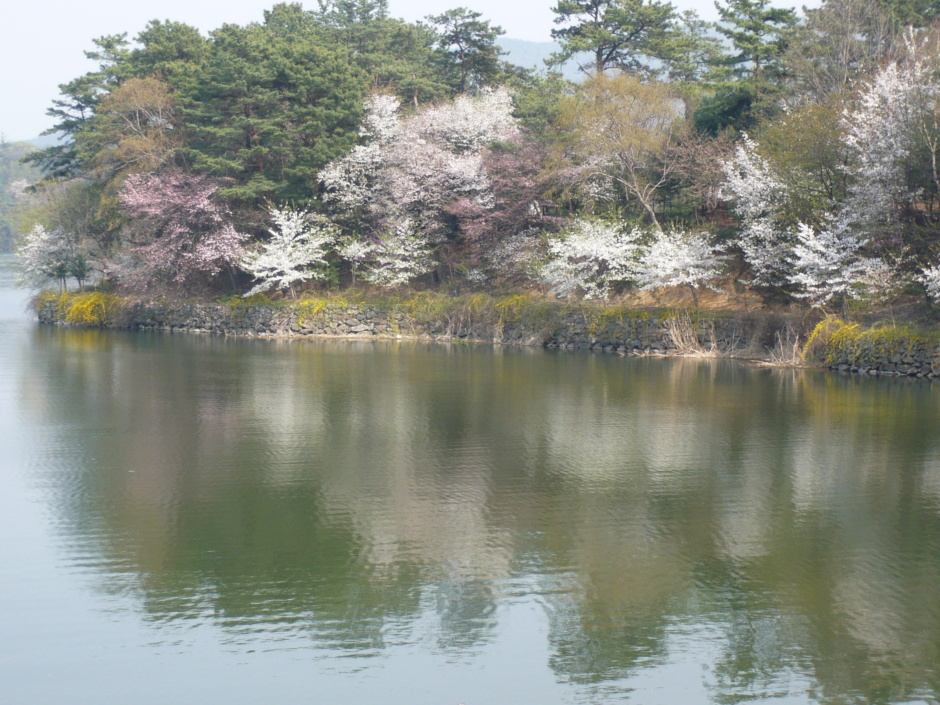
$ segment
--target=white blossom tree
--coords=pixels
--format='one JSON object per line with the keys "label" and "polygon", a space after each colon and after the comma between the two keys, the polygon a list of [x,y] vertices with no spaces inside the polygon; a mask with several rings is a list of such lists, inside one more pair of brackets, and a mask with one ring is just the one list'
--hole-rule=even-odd
{"label": "white blossom tree", "polygon": [[91,273],[90,255],[81,244],[60,229],[48,230],[38,223],[25,236],[17,251],[20,261],[19,283],[23,286],[40,289],[54,282],[64,291],[68,288],[68,278],[74,278],[81,289]]}
{"label": "white blossom tree", "polygon": [[835,299],[842,300],[858,295],[861,281],[866,271],[859,253],[865,242],[848,229],[839,224],[818,230],[800,222],[796,235],[796,243],[793,248],[794,270],[790,278],[791,282],[800,288],[795,295],[817,305],[823,305]]}
{"label": "white blossom tree", "polygon": [[787,204],[788,196],[785,184],[775,173],[770,163],[758,154],[758,145],[745,134],[737,146],[733,157],[722,164],[726,179],[722,193],[733,201],[735,210],[741,219],[741,228],[737,242],[753,275],[753,283],[765,286],[778,286],[786,282],[791,273],[789,253],[792,241],[789,229],[782,220],[782,214]]}
{"label": "white blossom tree", "polygon": [[598,220],[576,220],[556,238],[549,242],[549,260],[540,271],[541,280],[552,287],[549,292],[565,298],[578,290],[586,299],[607,299],[612,285],[635,279],[642,247],[643,233],[637,228],[627,231],[615,224]]}
{"label": "white blossom tree", "polygon": [[892,262],[880,257],[862,258],[858,264],[858,271],[856,275],[859,295],[878,305],[889,305],[900,293],[910,278],[900,270],[896,262]]}
{"label": "white blossom tree", "polygon": [[[390,278],[383,274],[365,275],[378,283],[397,282],[407,271],[416,276],[431,270],[431,251],[451,234],[447,206],[461,199],[488,207],[493,200],[483,161],[484,149],[493,142],[512,139],[518,132],[510,97],[506,89],[486,90],[474,97],[460,96],[452,102],[426,108],[408,117],[400,115],[398,99],[388,96],[373,96],[366,104],[366,116],[360,133],[364,141],[345,157],[328,165],[320,174],[326,200],[350,226],[370,241],[380,241],[366,267],[375,266],[387,272],[394,270],[388,258],[397,252],[409,258],[409,263],[403,262],[399,274]],[[403,238],[402,244],[392,243],[397,238]]]}
{"label": "white blossom tree", "polygon": [[846,211],[858,223],[889,223],[915,195],[910,189],[907,180],[908,162],[918,142],[927,144],[931,156],[934,185],[938,187],[937,162],[938,133],[936,115],[936,106],[940,88],[926,64],[916,57],[904,64],[892,63],[879,70],[870,82],[863,84],[855,105],[845,111],[843,118],[846,145],[852,150],[854,159],[853,169],[854,183]]}
{"label": "white blossom tree", "polygon": [[370,264],[363,277],[372,283],[387,287],[395,287],[406,283],[430,271],[433,267],[432,253],[426,239],[413,232],[410,220],[406,219],[394,225],[394,229],[370,249]]}
{"label": "white blossom tree", "polygon": [[259,282],[244,295],[249,296],[272,289],[290,290],[291,298],[295,297],[294,284],[310,280],[323,280],[327,275],[327,257],[338,237],[338,229],[322,216],[313,215],[304,209],[298,209],[273,207],[268,211],[274,226],[268,230],[270,238],[244,254],[238,264]]}
{"label": "white blossom tree", "polygon": [[348,236],[340,239],[337,246],[336,250],[340,257],[349,263],[352,282],[355,283],[356,273],[361,265],[367,261],[375,249],[375,243],[369,242]]}
{"label": "white blossom tree", "polygon": [[940,303],[940,265],[933,265],[935,266],[924,269],[919,277],[919,281],[923,284],[930,299],[936,303]]}
{"label": "white blossom tree", "polygon": [[712,282],[720,275],[724,261],[717,248],[710,244],[708,234],[677,231],[657,231],[647,252],[641,257],[637,279],[641,290],[649,290],[667,287],[687,286],[692,294],[694,305],[698,309],[698,298],[695,288],[704,285],[718,290]]}

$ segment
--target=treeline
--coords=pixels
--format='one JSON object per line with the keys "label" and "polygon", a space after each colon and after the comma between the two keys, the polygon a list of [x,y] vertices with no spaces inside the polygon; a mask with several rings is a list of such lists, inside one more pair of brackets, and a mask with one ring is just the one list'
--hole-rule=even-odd
{"label": "treeline", "polygon": [[309,12],[298,5],[275,5],[258,24],[221,26],[207,37],[183,23],[152,21],[130,42],[124,34],[95,39],[97,69],[65,85],[50,111],[67,140],[26,158],[44,169],[44,182],[33,190],[22,252],[31,284],[102,279],[128,290],[191,293],[228,290],[291,292],[313,279],[331,287],[362,280],[381,286],[444,285],[450,288],[540,286],[560,296],[606,297],[632,287],[715,286],[722,276],[746,281],[769,297],[825,303],[853,298],[884,301],[908,291],[940,296],[936,210],[940,204],[940,97],[937,7],[893,0],[830,0],[802,16],[759,0],[722,0],[715,26],[658,0],[558,0],[554,36],[562,48],[551,62],[582,61],[586,80],[572,84],[553,71],[527,71],[504,61],[496,42],[503,30],[463,7],[412,24],[390,17],[385,0],[332,0]]}

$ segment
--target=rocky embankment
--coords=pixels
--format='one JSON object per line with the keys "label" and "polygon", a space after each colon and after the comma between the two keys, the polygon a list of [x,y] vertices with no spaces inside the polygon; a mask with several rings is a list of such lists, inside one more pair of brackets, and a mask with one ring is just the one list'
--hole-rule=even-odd
{"label": "rocky embankment", "polygon": [[932,379],[940,375],[940,346],[936,340],[920,337],[902,329],[882,329],[874,331],[868,331],[846,336],[842,339],[837,335],[831,336],[826,346],[826,363],[829,368],[837,371],[871,375],[904,376]]}
{"label": "rocky embankment", "polygon": [[[44,324],[81,325],[134,330],[277,338],[372,338],[478,342],[624,354],[706,354],[767,360],[780,332],[794,324],[776,313],[752,313],[729,317],[597,307],[575,307],[558,304],[493,299],[483,307],[455,303],[431,308],[409,304],[391,306],[323,300],[283,304],[135,302],[99,294],[51,296],[37,300],[38,319]],[[835,321],[817,341],[815,357],[825,366],[836,371],[873,375],[904,376],[932,379],[940,375],[940,343],[936,337],[915,335],[905,328],[860,329],[857,325]]]}
{"label": "rocky embankment", "polygon": [[755,316],[744,320],[702,317],[694,320],[684,314],[636,312],[600,308],[572,311],[561,306],[543,307],[536,313],[528,310],[494,310],[477,315],[465,309],[429,314],[390,309],[367,304],[300,303],[292,305],[267,305],[122,302],[98,316],[81,319],[69,315],[69,304],[52,297],[37,304],[38,319],[44,324],[85,325],[134,330],[210,334],[252,337],[314,337],[401,338],[444,341],[460,340],[502,344],[621,353],[665,354],[700,350],[730,354],[741,353],[754,343],[755,334],[767,336],[766,323]]}

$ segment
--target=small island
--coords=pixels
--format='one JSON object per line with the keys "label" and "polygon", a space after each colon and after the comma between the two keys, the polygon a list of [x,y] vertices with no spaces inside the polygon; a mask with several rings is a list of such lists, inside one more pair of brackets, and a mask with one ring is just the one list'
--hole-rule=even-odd
{"label": "small island", "polygon": [[[183,23],[152,21],[133,39],[109,35],[94,41],[99,69],[65,84],[52,110],[59,142],[24,156],[43,175],[30,186],[22,178],[4,192],[17,206],[24,283],[49,290],[37,302],[42,321],[267,335],[383,333],[642,352],[737,354],[785,364],[823,363],[846,370],[932,377],[940,367],[934,305],[939,298],[940,82],[934,31],[924,17],[885,14],[842,23],[842,6],[829,2],[803,16],[759,2],[719,2],[721,21],[712,26],[667,4],[638,4],[627,12],[614,3],[556,6],[558,49],[540,70],[515,66],[498,46],[502,29],[463,7],[414,24],[390,17],[386,2],[332,3],[312,12],[294,4],[275,5],[258,24],[223,26],[206,36]],[[347,308],[357,305],[338,325],[309,312]],[[580,80],[564,78],[561,66],[580,68]],[[202,306],[193,321],[179,312]]]}

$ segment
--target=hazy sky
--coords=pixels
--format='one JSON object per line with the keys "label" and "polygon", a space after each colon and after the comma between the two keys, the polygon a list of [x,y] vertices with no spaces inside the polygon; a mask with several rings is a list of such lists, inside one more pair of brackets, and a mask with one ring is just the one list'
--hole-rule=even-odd
{"label": "hazy sky", "polygon": [[[73,0],[9,0],[0,19],[0,132],[9,140],[29,139],[52,124],[44,113],[58,93],[58,85],[86,72],[94,66],[84,58],[83,51],[91,48],[91,39],[102,35],[126,32],[133,38],[150,19],[183,21],[207,32],[225,23],[243,24],[261,20],[263,11],[275,4],[275,0],[163,0],[155,5],[125,0],[98,0],[94,5]],[[536,41],[549,41],[555,0],[456,0],[443,2],[431,0],[390,0],[391,15],[413,21],[462,5],[483,14],[484,18],[503,27],[507,37]],[[712,0],[679,0],[674,3],[681,9],[694,8],[703,18],[714,19],[716,15]],[[316,7],[315,0],[305,6]]]}

